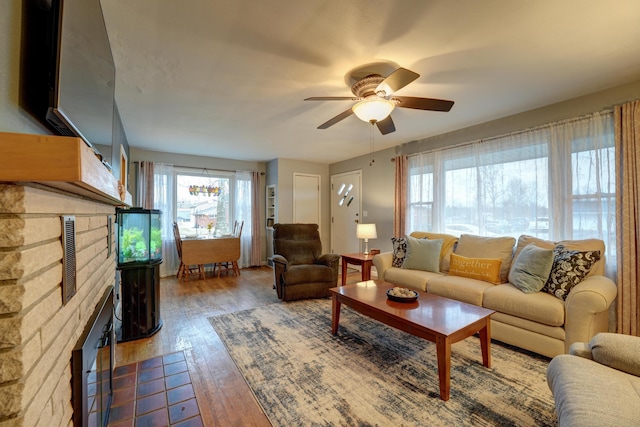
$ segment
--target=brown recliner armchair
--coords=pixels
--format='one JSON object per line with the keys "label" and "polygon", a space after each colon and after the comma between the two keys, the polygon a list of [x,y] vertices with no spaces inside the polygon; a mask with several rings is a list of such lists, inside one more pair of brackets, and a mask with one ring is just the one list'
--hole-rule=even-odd
{"label": "brown recliner armchair", "polygon": [[329,295],[328,289],[337,286],[338,275],[339,255],[335,254],[321,254],[322,248],[317,224],[275,224],[273,238],[274,254],[271,259],[274,267],[274,286],[277,292],[278,298],[284,301],[325,297]]}

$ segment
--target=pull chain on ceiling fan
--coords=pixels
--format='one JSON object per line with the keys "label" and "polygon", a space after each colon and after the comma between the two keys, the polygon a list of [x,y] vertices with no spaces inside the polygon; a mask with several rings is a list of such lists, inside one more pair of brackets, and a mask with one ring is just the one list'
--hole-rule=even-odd
{"label": "pull chain on ceiling fan", "polygon": [[371,122],[370,135],[370,161],[369,166],[373,166],[374,161],[375,163],[374,154],[374,129],[373,131],[374,122]]}
{"label": "pull chain on ceiling fan", "polygon": [[401,66],[385,78],[377,74],[370,75],[359,80],[351,86],[351,90],[355,97],[314,97],[306,98],[305,101],[331,101],[338,100],[359,101],[350,108],[320,125],[317,129],[326,129],[331,126],[354,114],[363,121],[375,124],[383,135],[396,131],[390,114],[397,107],[424,110],[449,112],[455,102],[440,99],[399,96],[392,96],[393,93],[417,79],[420,75]]}

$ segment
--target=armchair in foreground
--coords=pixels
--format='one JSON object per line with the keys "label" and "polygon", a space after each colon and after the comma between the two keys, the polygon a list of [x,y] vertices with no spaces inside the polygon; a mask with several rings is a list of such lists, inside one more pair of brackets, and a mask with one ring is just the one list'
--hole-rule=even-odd
{"label": "armchair in foreground", "polygon": [[552,359],[547,370],[547,380],[555,401],[559,427],[640,426],[640,337],[613,333],[599,333],[593,337],[589,343],[575,342],[571,346],[568,354],[559,355]]}
{"label": "armchair in foreground", "polygon": [[278,298],[284,301],[324,297],[329,296],[328,289],[337,286],[339,258],[339,254],[322,254],[322,248],[317,224],[275,224],[273,238],[274,254],[272,259],[274,270],[274,286],[277,292]]}

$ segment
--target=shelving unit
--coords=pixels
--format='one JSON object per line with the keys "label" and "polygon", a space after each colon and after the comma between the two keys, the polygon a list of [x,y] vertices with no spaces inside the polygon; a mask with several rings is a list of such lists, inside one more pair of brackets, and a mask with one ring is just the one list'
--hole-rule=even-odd
{"label": "shelving unit", "polygon": [[277,208],[277,204],[276,189],[275,185],[268,185],[266,188],[266,236],[267,258],[267,262],[269,266],[272,266],[271,258],[273,254],[273,226],[276,222]]}
{"label": "shelving unit", "polygon": [[266,187],[266,224],[268,228],[271,228],[275,222],[276,214],[276,192],[275,185],[270,185]]}

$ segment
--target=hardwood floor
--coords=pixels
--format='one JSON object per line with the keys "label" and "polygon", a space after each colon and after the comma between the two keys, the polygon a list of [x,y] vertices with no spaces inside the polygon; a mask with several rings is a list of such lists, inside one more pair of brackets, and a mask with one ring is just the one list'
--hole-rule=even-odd
{"label": "hardwood floor", "polygon": [[[116,348],[116,362],[118,366],[140,361],[182,350],[185,356],[204,425],[209,426],[271,426],[209,321],[209,317],[257,307],[279,302],[273,287],[273,270],[267,267],[241,269],[241,276],[228,275],[213,279],[210,272],[204,280],[194,278],[188,282],[178,280],[172,277],[161,279],[161,314],[163,327],[153,337],[118,344]],[[359,271],[348,275],[348,283],[359,281]]]}

